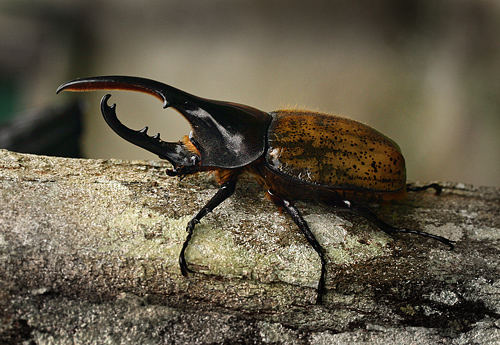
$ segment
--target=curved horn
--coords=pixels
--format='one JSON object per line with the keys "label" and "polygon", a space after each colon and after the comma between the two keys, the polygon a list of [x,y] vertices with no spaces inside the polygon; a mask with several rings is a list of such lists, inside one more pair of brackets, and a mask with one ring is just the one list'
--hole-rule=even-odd
{"label": "curved horn", "polygon": [[176,167],[183,166],[195,166],[199,161],[199,156],[187,149],[186,146],[179,142],[177,143],[165,142],[160,139],[160,133],[154,136],[150,136],[147,134],[148,126],[144,127],[142,130],[136,131],[129,128],[122,124],[118,119],[116,115],[116,103],[110,106],[106,103],[112,95],[106,94],[101,101],[101,110],[104,118],[109,126],[119,135],[124,139],[157,155],[162,159],[166,159]]}
{"label": "curved horn", "polygon": [[[271,120],[271,115],[254,108],[239,104],[205,99],[195,96],[173,87],[153,80],[143,78],[124,76],[108,76],[104,77],[94,77],[74,80],[61,85],[56,92],[65,91],[122,90],[145,92],[162,100],[165,108],[170,107],[174,108],[182,114],[191,125],[192,129],[189,139],[195,145],[201,156],[201,165],[226,168],[237,168],[248,164],[259,158],[264,152],[266,145],[267,130]],[[133,142],[141,147],[145,147]]]}

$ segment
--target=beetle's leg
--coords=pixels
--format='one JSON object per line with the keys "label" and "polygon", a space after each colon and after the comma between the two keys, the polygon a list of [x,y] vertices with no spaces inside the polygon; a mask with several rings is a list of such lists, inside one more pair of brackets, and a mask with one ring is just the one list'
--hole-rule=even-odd
{"label": "beetle's leg", "polygon": [[432,183],[427,185],[421,186],[414,186],[410,184],[407,184],[406,187],[407,191],[413,191],[413,192],[417,191],[421,191],[426,190],[431,188],[435,190],[436,191],[435,193],[436,195],[440,195],[442,191],[443,187],[440,185],[436,183]]}
{"label": "beetle's leg", "polygon": [[279,207],[283,209],[290,215],[293,220],[297,225],[304,235],[310,244],[318,254],[320,258],[321,262],[321,273],[319,283],[318,283],[316,304],[321,304],[325,288],[326,262],[326,258],[322,247],[316,239],[314,235],[309,228],[309,226],[293,203],[276,195],[272,192],[268,191],[269,197],[270,195],[272,201]]}
{"label": "beetle's leg", "polygon": [[188,234],[181,250],[179,258],[179,261],[181,272],[184,276],[187,276],[189,272],[193,273],[193,271],[188,268],[185,258],[185,251],[193,234],[194,229],[195,225],[199,223],[202,218],[234,193],[236,185],[237,180],[238,179],[234,178],[222,184],[218,191],[208,202],[190,221],[187,226],[186,230]]}
{"label": "beetle's leg", "polygon": [[335,206],[342,207],[347,209],[354,213],[364,217],[389,235],[397,233],[407,233],[414,234],[434,239],[448,246],[452,249],[454,248],[454,241],[449,240],[447,238],[421,231],[403,228],[398,228],[390,225],[380,219],[369,209],[351,201],[344,200],[335,204]]}

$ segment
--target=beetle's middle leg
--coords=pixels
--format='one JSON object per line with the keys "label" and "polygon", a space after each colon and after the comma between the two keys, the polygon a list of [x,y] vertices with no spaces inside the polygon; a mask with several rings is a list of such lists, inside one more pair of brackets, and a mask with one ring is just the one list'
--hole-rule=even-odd
{"label": "beetle's middle leg", "polygon": [[199,223],[202,218],[234,193],[237,181],[238,179],[234,178],[222,184],[220,188],[217,192],[208,202],[189,222],[187,226],[186,230],[188,234],[183,244],[179,257],[179,261],[181,272],[184,276],[187,276],[189,272],[193,273],[193,271],[188,268],[185,258],[185,251],[192,237],[195,225]]}
{"label": "beetle's middle leg", "polygon": [[[434,239],[448,246],[452,249],[454,248],[454,242],[444,237],[436,235],[421,231],[403,228],[394,227],[388,224],[377,217],[372,211],[365,207],[354,202],[346,200],[340,200],[342,201],[335,202],[333,206],[344,208],[358,215],[362,216],[374,224],[380,229],[390,235],[397,233],[407,233],[414,234]],[[433,186],[428,188],[434,188]]]}
{"label": "beetle's middle leg", "polygon": [[317,253],[319,255],[321,262],[321,272],[320,279],[318,283],[316,304],[321,304],[325,288],[326,262],[326,257],[324,253],[324,250],[317,240],[299,211],[293,203],[276,195],[272,192],[268,191],[269,197],[270,195],[272,201],[279,207],[285,210],[291,217],[305,236],[307,240]]}

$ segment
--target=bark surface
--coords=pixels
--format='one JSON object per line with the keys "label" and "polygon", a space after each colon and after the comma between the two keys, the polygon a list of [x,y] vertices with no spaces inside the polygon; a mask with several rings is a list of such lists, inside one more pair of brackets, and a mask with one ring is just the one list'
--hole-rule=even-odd
{"label": "bark surface", "polygon": [[168,164],[159,162],[69,159],[21,154],[0,150],[0,344],[101,343],[174,344],[250,343],[255,344],[376,344],[399,343],[428,344],[456,344],[500,342],[500,189],[447,183],[441,197],[430,192],[412,193],[404,202],[372,209],[388,223],[433,233],[457,241],[454,251],[439,243],[422,237],[402,234],[391,238],[360,217],[313,203],[296,203],[329,257],[324,305],[314,305],[320,270],[319,258],[290,219],[276,209],[251,179],[241,179],[234,196],[204,218],[196,228],[185,258],[196,273],[186,278],[180,274],[178,259],[188,221],[218,189],[209,174],[182,179],[168,178],[164,172]]}

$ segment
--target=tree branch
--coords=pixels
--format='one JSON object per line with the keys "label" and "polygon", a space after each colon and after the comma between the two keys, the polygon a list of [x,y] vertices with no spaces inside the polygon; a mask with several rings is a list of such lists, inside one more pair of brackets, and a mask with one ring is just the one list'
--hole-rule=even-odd
{"label": "tree branch", "polygon": [[392,224],[429,232],[457,241],[455,251],[431,240],[408,234],[391,238],[361,218],[345,212],[336,212],[321,204],[297,203],[328,257],[327,292],[322,306],[314,305],[320,269],[319,259],[292,221],[278,211],[254,182],[246,178],[238,184],[236,194],[204,219],[196,228],[185,258],[196,273],[186,278],[179,273],[178,258],[188,221],[218,189],[209,175],[188,177],[181,181],[165,176],[166,163],[155,162],[106,160],[81,160],[29,155],[0,150],[0,311],[0,342],[4,343],[33,340],[37,342],[133,342],[221,343],[225,342],[280,343],[405,342],[434,343],[452,338],[456,343],[500,338],[500,282],[499,278],[500,190],[493,188],[475,188],[461,184],[446,184],[443,194],[438,197],[430,191],[412,194],[404,203],[373,209],[381,218]]}

